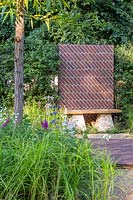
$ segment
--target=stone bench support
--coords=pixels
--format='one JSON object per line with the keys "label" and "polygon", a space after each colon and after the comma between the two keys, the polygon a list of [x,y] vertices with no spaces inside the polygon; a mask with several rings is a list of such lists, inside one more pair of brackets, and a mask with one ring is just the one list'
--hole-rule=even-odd
{"label": "stone bench support", "polygon": [[86,127],[84,117],[83,115],[72,115],[72,116],[69,121],[71,122],[69,123],[74,123],[76,127],[77,128],[83,131],[87,130],[86,129]]}
{"label": "stone bench support", "polygon": [[106,132],[108,130],[113,128],[114,126],[112,118],[112,113],[120,113],[123,111],[116,109],[97,109],[93,110],[68,110],[67,113],[68,115],[72,115],[71,119],[70,117],[70,122],[75,123],[76,127],[81,130],[84,131],[86,130],[86,127],[84,117],[83,115],[86,114],[97,114],[97,118],[95,123],[93,125],[98,131],[99,132]]}
{"label": "stone bench support", "polygon": [[94,125],[95,128],[100,132],[105,132],[110,129],[114,128],[114,124],[112,119],[112,115],[110,114],[99,114],[97,117],[96,121]]}

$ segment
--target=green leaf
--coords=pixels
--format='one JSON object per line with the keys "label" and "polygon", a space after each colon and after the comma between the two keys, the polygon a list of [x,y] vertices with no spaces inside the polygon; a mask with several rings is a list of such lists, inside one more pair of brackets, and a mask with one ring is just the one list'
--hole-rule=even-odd
{"label": "green leaf", "polygon": [[2,21],[2,25],[10,13],[9,11],[7,12],[6,13]]}
{"label": "green leaf", "polygon": [[11,8],[9,12],[11,13],[10,14],[11,24],[13,21],[13,16],[14,18],[13,14],[13,10]]}
{"label": "green leaf", "polygon": [[32,17],[30,21],[31,25],[32,30],[33,28],[33,21]]}
{"label": "green leaf", "polygon": [[68,8],[70,8],[68,3],[64,0],[62,0],[63,5]]}
{"label": "green leaf", "polygon": [[6,4],[4,7],[3,5],[2,12],[1,14],[0,12],[1,18],[0,16],[0,20],[3,19],[4,13],[5,15],[5,11],[7,7]]}
{"label": "green leaf", "polygon": [[51,0],[47,0],[46,3],[46,10],[48,11],[50,7],[52,1]]}
{"label": "green leaf", "polygon": [[49,32],[50,30],[50,19],[46,19],[45,22],[47,26]]}
{"label": "green leaf", "polygon": [[34,0],[33,3],[33,9],[34,7],[37,11],[38,10],[41,4],[41,1],[37,0]]}
{"label": "green leaf", "polygon": [[25,6],[28,11],[28,6],[29,0],[24,0]]}

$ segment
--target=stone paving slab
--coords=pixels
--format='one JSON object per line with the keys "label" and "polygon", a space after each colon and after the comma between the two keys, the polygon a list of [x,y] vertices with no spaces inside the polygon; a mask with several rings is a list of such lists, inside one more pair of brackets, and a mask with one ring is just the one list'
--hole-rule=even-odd
{"label": "stone paving slab", "polygon": [[[112,191],[111,199],[108,200],[133,200],[133,137],[132,137],[128,134],[111,134],[111,140],[109,137],[110,134],[88,134],[88,141],[92,143],[92,145],[94,148],[98,148],[100,150],[105,150],[105,149],[109,152],[111,156],[113,161],[117,162],[117,166],[119,166],[120,167],[116,169],[117,173],[117,174],[114,181],[114,191]],[[78,138],[82,138],[84,136],[80,135],[77,135]]]}
{"label": "stone paving slab", "polygon": [[127,139],[131,138],[130,134],[128,133],[123,133],[115,134],[103,133],[99,133],[97,134],[88,134],[87,136],[88,138],[101,139],[106,137],[104,136],[110,136],[110,138],[115,139]]}
{"label": "stone paving slab", "polygon": [[121,137],[113,139],[108,139],[110,140],[103,139],[103,137],[99,138],[89,138],[89,140],[94,148],[102,149],[106,149],[110,154],[113,159],[113,161],[115,161],[120,168],[117,168],[117,176],[115,177],[114,184],[114,191],[112,191],[112,196],[110,200],[133,200],[133,138],[130,138],[125,135],[121,135]]}
{"label": "stone paving slab", "polygon": [[133,200],[133,169],[117,169],[117,176],[115,177],[114,190],[113,192],[112,190],[112,195],[111,200]]}
{"label": "stone paving slab", "polygon": [[108,139],[110,140],[94,138],[89,138],[89,140],[92,144],[93,147],[99,149],[99,150],[106,149],[110,154],[112,158],[117,164],[117,166],[124,167],[129,167],[133,168],[133,138],[127,139]]}

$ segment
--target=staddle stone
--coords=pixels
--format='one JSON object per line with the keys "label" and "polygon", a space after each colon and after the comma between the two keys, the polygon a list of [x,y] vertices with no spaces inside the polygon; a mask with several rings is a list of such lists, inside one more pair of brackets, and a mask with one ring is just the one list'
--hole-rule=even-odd
{"label": "staddle stone", "polygon": [[110,114],[99,114],[97,117],[95,124],[95,129],[96,127],[98,131],[101,132],[105,132],[110,129],[114,128],[113,120],[112,119],[112,115]]}

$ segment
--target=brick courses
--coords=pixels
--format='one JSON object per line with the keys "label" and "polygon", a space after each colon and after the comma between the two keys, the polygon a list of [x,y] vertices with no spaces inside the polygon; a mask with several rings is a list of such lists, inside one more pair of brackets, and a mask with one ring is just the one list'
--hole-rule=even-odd
{"label": "brick courses", "polygon": [[112,109],[114,106],[114,49],[112,45],[68,45],[60,44],[59,47],[59,54],[61,62],[59,69],[59,92],[61,96],[60,105],[66,107],[71,110],[88,109]]}

